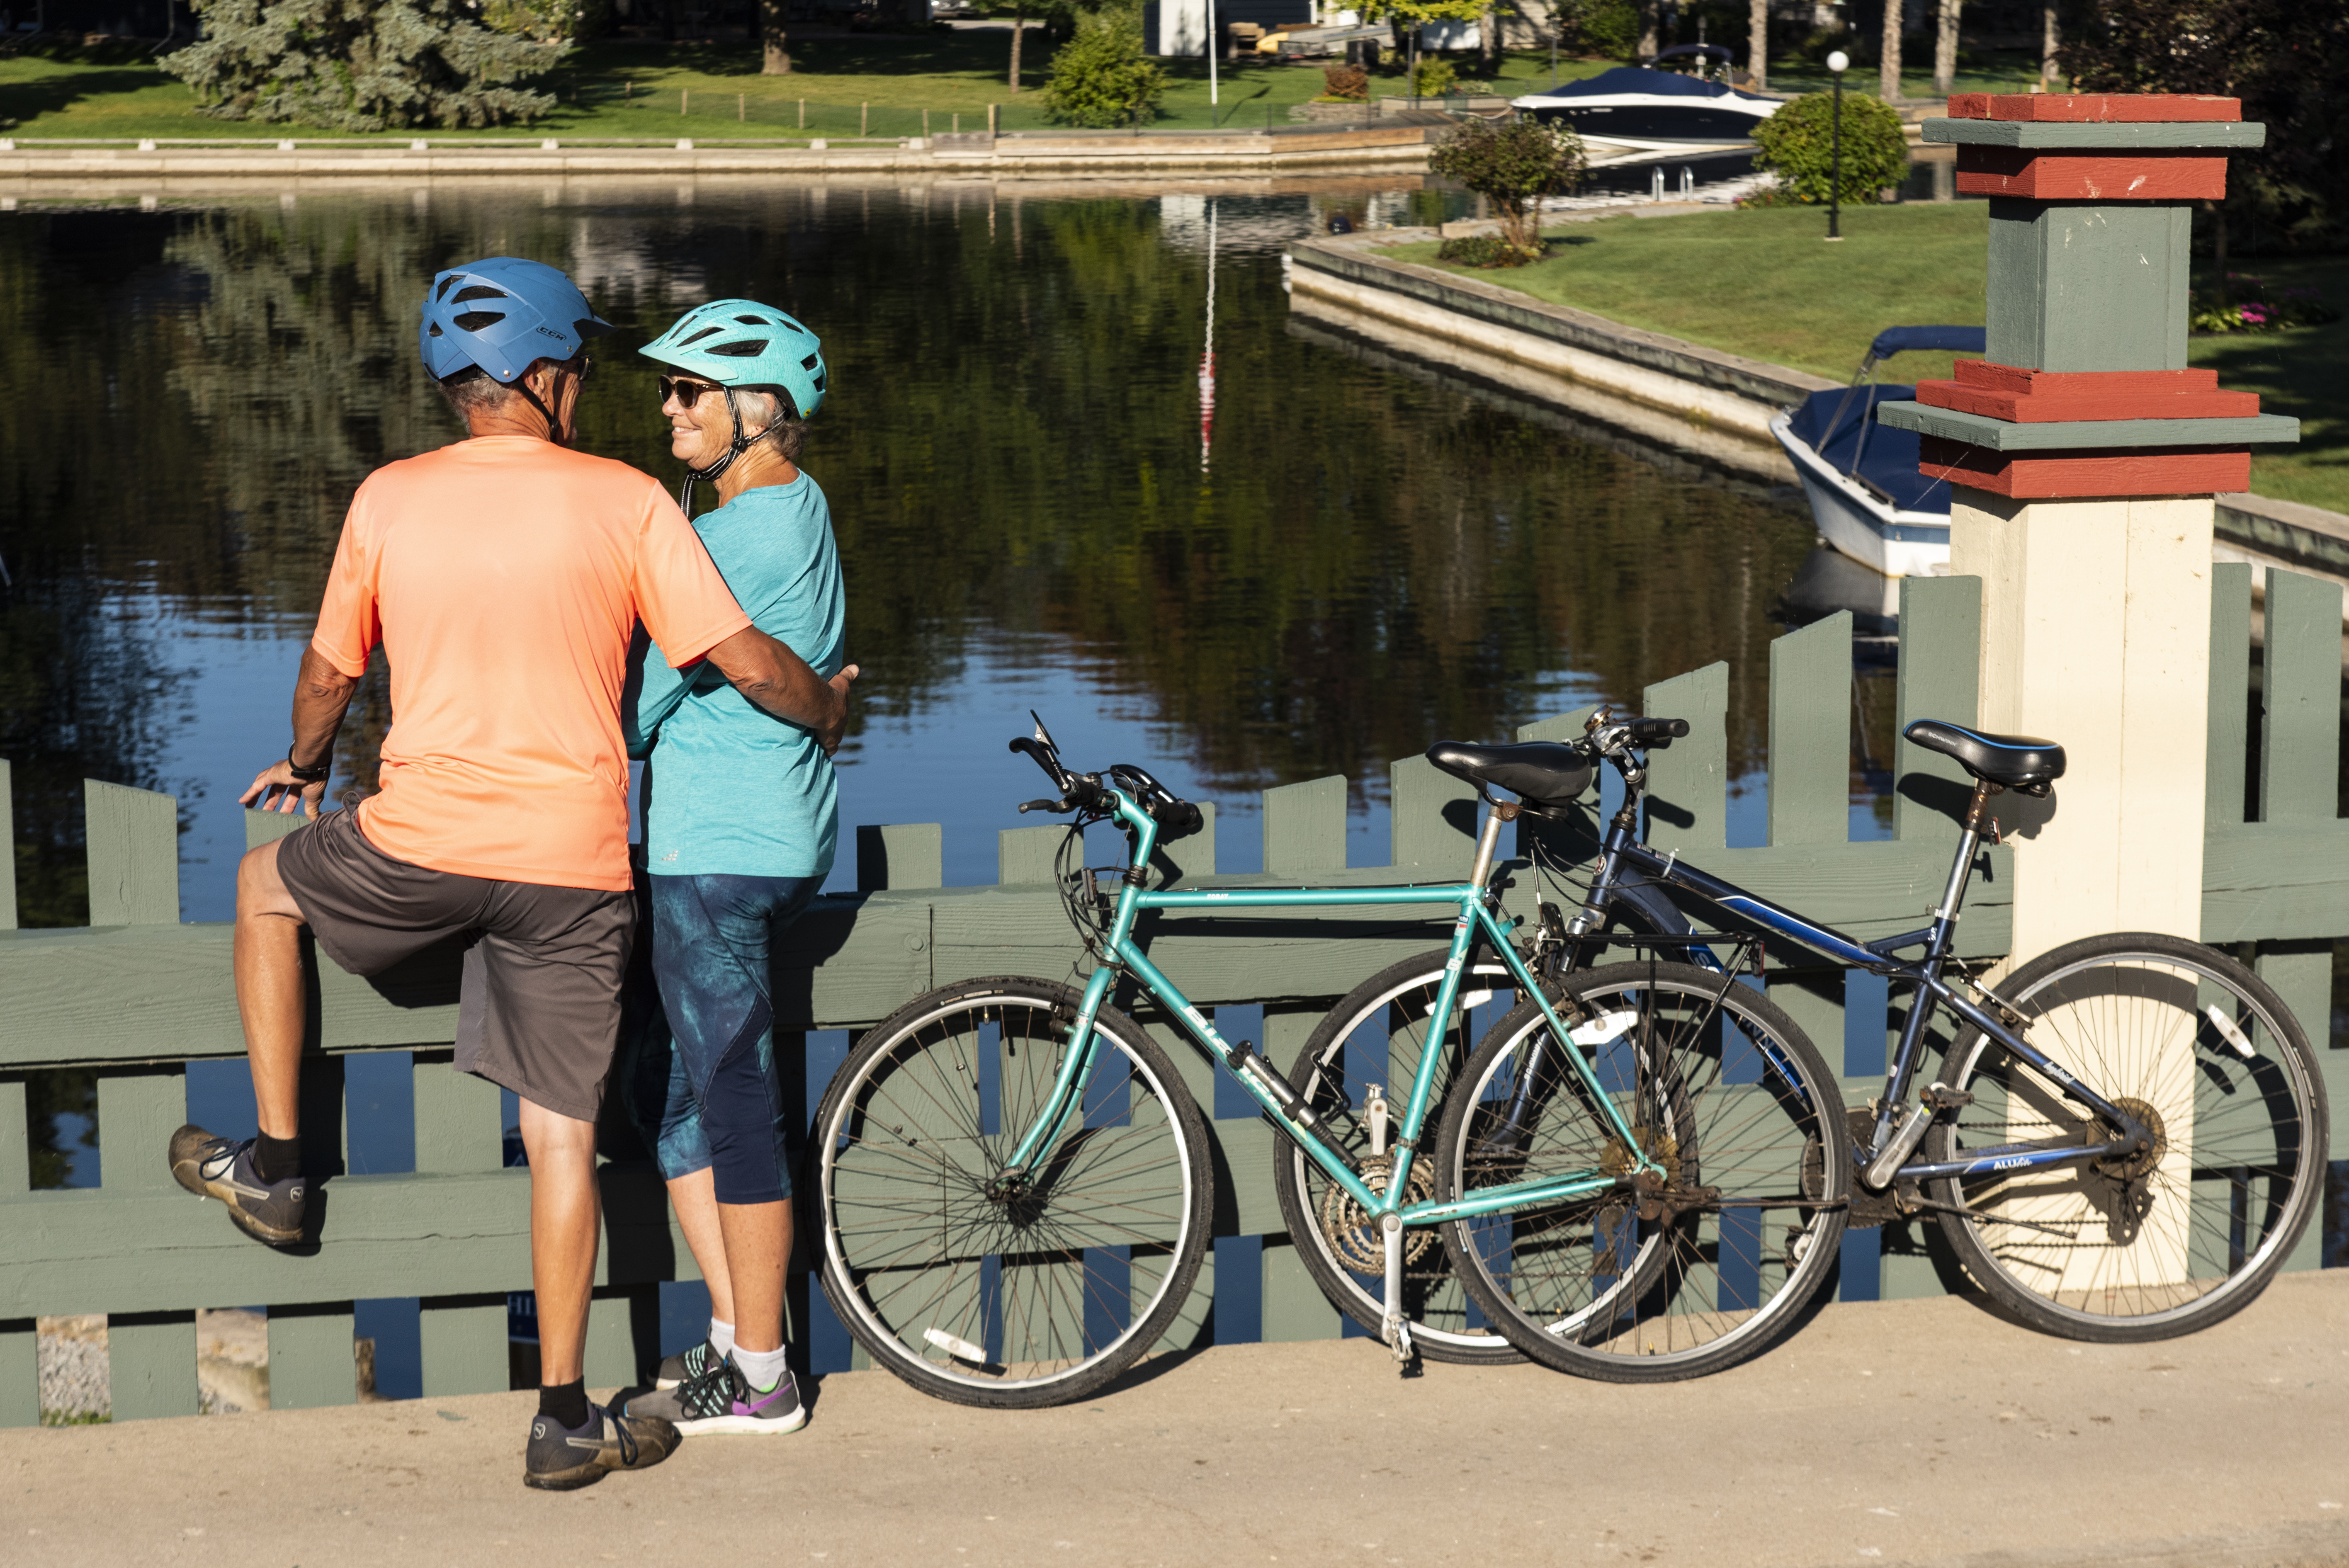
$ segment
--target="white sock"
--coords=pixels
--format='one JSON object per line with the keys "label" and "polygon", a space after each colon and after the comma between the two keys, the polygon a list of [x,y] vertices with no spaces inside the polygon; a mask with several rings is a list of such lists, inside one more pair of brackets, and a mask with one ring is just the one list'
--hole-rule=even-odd
{"label": "white sock", "polygon": [[709,1340],[721,1357],[730,1353],[734,1346],[734,1326],[713,1317],[709,1323]]}
{"label": "white sock", "polygon": [[786,1351],[782,1346],[770,1352],[750,1352],[737,1346],[730,1353],[734,1364],[755,1390],[763,1393],[772,1391],[785,1373]]}

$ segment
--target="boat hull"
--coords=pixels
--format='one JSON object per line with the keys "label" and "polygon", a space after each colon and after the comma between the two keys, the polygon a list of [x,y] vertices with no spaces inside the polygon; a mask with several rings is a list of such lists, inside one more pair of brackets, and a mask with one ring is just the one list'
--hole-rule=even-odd
{"label": "boat hull", "polygon": [[1796,468],[1819,534],[1830,547],[1889,577],[1947,574],[1950,555],[1950,520],[1948,512],[1933,513],[1897,510],[1836,470],[1791,432],[1789,417],[1783,414],[1770,421],[1770,429]]}
{"label": "boat hull", "polygon": [[1530,105],[1527,109],[1537,120],[1566,126],[1591,145],[1666,151],[1745,142],[1767,113],[1756,113],[1736,102],[1723,103],[1662,97],[1651,98],[1625,94],[1621,98]]}

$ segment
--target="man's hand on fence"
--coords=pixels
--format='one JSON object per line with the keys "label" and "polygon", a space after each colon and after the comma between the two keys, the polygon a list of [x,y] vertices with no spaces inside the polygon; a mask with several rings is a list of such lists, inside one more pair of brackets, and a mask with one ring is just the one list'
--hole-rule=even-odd
{"label": "man's hand on fence", "polygon": [[239,797],[242,804],[260,810],[289,814],[298,807],[306,817],[316,818],[319,813],[319,806],[326,789],[326,779],[305,784],[295,777],[290,762],[282,759],[256,776],[253,785]]}

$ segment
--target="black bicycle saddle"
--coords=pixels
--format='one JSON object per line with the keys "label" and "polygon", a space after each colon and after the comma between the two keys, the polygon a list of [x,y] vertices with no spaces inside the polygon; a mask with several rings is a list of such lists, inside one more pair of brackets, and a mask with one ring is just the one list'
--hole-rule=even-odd
{"label": "black bicycle saddle", "polygon": [[1944,721],[1924,719],[1910,724],[1903,733],[1909,741],[1955,759],[1973,776],[2030,795],[2045,796],[2051,784],[2065,772],[2065,756],[2060,745],[2047,740],[2025,737],[1987,734]]}
{"label": "black bicycle saddle", "polygon": [[1427,759],[1444,771],[1473,783],[1499,787],[1539,806],[1557,808],[1569,804],[1588,788],[1593,770],[1591,762],[1579,748],[1564,743],[1546,742],[1492,745],[1443,741],[1432,746],[1425,753]]}

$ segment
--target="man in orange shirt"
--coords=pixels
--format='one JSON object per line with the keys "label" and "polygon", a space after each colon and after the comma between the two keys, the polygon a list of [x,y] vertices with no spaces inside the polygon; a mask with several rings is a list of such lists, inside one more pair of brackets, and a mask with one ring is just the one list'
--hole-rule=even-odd
{"label": "man in orange shirt", "polygon": [[289,756],[259,775],[243,799],[317,818],[339,722],[378,642],[389,658],[394,722],[382,745],[381,792],[243,859],[233,959],[261,1133],[240,1143],[185,1126],[171,1140],[170,1164],[182,1186],[222,1202],[240,1230],[273,1245],[304,1239],[305,1190],[298,1149],[298,1078],[305,1021],[300,930],[347,971],[371,975],[444,938],[466,940],[455,1065],[517,1092],[531,1174],[532,1257],[542,1354],[542,1407],[526,1449],[525,1484],[564,1491],[664,1459],[678,1440],[673,1427],[590,1405],[584,1391],[584,1342],[600,1222],[594,1138],[635,925],[625,810],[628,772],[618,713],[632,631],[639,618],[677,668],[708,660],[748,698],[833,750],[842,736],[853,665],[827,683],[791,649],[751,626],[683,515],[649,475],[569,450],[588,338],[609,331],[566,276],[537,263],[497,257],[440,274],[424,304],[419,339],[425,360],[471,438],[377,470],[356,492],[295,691]]}

